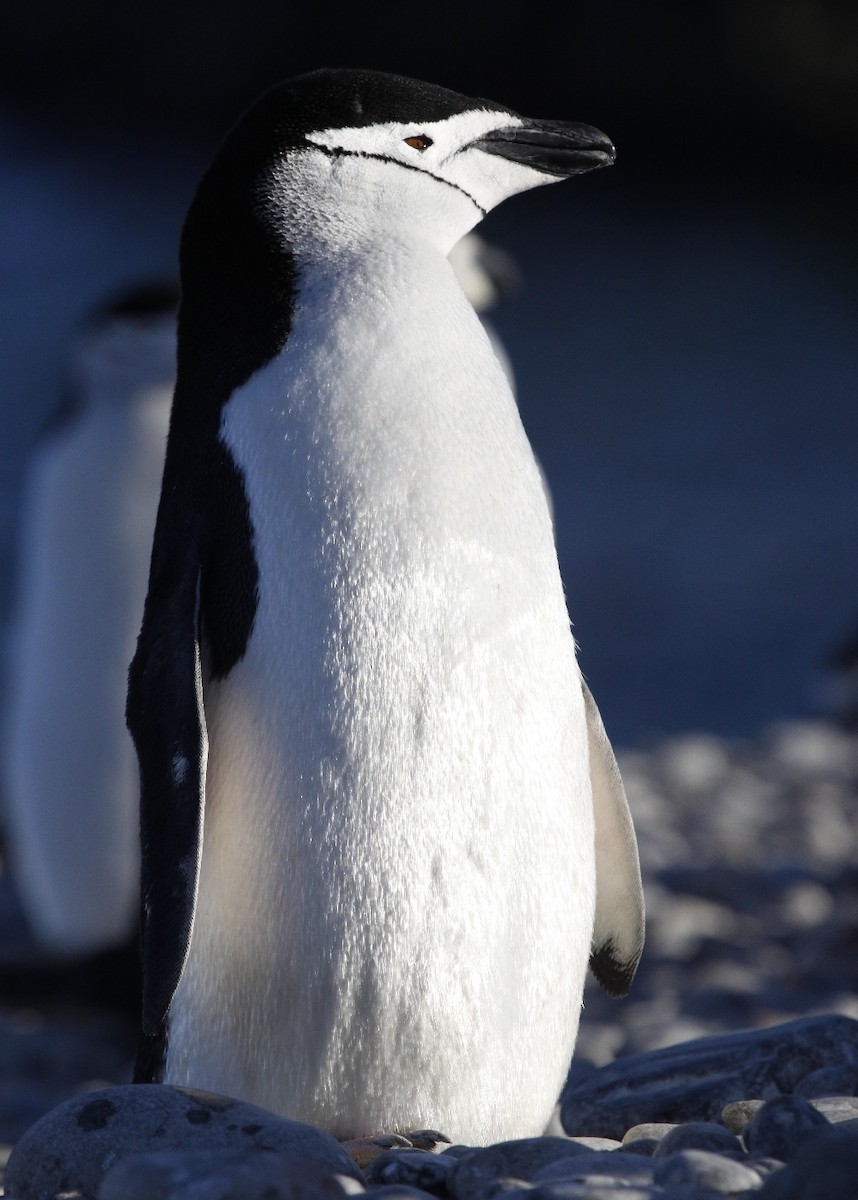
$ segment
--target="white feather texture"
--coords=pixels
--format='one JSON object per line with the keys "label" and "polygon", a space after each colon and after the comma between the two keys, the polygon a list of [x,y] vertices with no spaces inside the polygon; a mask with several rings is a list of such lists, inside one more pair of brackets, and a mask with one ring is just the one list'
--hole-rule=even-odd
{"label": "white feather texture", "polygon": [[302,277],[286,349],[234,395],[224,411],[222,434],[245,478],[260,576],[259,606],[247,654],[225,680],[205,687],[209,751],[202,871],[190,955],[171,1009],[166,1079],[239,1096],[344,1135],[432,1124],[466,1143],[541,1133],[557,1099],[574,1045],[594,910],[594,836],[583,698],[542,483],[504,374],[439,245],[414,238],[375,238],[366,252],[350,248]]}

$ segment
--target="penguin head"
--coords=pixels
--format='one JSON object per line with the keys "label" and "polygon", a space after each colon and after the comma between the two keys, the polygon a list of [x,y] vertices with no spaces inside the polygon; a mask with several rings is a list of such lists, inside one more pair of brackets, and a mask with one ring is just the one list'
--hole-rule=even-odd
{"label": "penguin head", "polygon": [[525,119],[507,107],[406,78],[367,70],[320,70],[298,77],[267,92],[234,127],[209,173],[210,187],[221,177],[234,190],[241,175],[253,198],[256,215],[285,249],[300,256],[341,252],[375,239],[416,236],[434,243],[444,254],[491,209],[511,195],[613,162],[614,146],[603,133],[587,125]]}

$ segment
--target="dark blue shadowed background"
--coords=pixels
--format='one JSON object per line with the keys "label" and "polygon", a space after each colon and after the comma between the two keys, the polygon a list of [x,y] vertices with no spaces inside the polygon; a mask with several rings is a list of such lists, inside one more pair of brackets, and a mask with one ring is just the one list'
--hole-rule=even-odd
{"label": "dark blue shadowed background", "polygon": [[823,704],[825,662],[858,618],[858,197],[853,183],[858,139],[858,9],[836,0],[723,0],[700,4],[606,0],[595,6],[530,4],[513,13],[496,5],[293,5],[259,0],[143,3],[33,1],[3,5],[0,25],[0,617],[10,609],[17,496],[27,449],[57,400],[70,341],[79,318],[117,286],[174,270],[181,221],[197,179],[229,123],[267,84],[317,66],[356,65],[396,71],[502,101],[529,115],[587,121],[611,134],[620,152],[615,168],[513,200],[489,217],[482,232],[516,256],[523,284],[492,316],[516,370],[522,415],[553,487],[560,558],[582,661],[615,744],[642,743],[661,733],[700,728],[723,734],[749,734],[773,719],[812,713]]}

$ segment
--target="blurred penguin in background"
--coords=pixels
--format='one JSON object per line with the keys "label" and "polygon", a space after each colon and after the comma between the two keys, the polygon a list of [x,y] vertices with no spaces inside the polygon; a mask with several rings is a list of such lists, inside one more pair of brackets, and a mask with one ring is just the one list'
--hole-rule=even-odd
{"label": "blurred penguin in background", "polygon": [[175,374],[177,287],[151,283],[121,296],[90,318],[81,333],[71,364],[70,394],[34,450],[25,479],[19,535],[16,605],[9,636],[3,756],[6,836],[11,868],[25,914],[39,943],[59,955],[81,958],[115,948],[136,935],[139,903],[139,788],[135,753],[123,719],[126,680],[143,609]]}

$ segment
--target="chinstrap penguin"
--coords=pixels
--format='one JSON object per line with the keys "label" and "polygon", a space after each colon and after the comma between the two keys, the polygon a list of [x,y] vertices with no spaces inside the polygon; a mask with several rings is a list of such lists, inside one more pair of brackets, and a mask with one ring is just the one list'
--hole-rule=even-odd
{"label": "chinstrap penguin", "polygon": [[25,477],[19,538],[15,615],[11,622],[8,692],[3,734],[5,824],[15,882],[34,934],[52,953],[84,957],[111,948],[135,937],[139,905],[139,783],[134,748],[122,718],[128,666],[141,622],[175,375],[175,329],[178,287],[155,281],[124,292],[90,316],[76,341],[65,397],[33,451]]}
{"label": "chinstrap penguin", "polygon": [[505,375],[446,258],[455,243],[503,198],[613,161],[611,141],[591,127],[525,119],[501,105],[376,71],[327,70],[294,79],[264,95],[231,131],[200,184],[182,238],[177,381],[144,619],[129,679],[128,720],[139,752],[142,795],[143,1032],[136,1075],[238,1096],[344,1137],[430,1125],[471,1144],[537,1134],[550,1118],[574,1049],[587,959],[610,991],[627,990],[642,947],[643,911],[635,838],[613,754],[576,662],[545,493]]}

